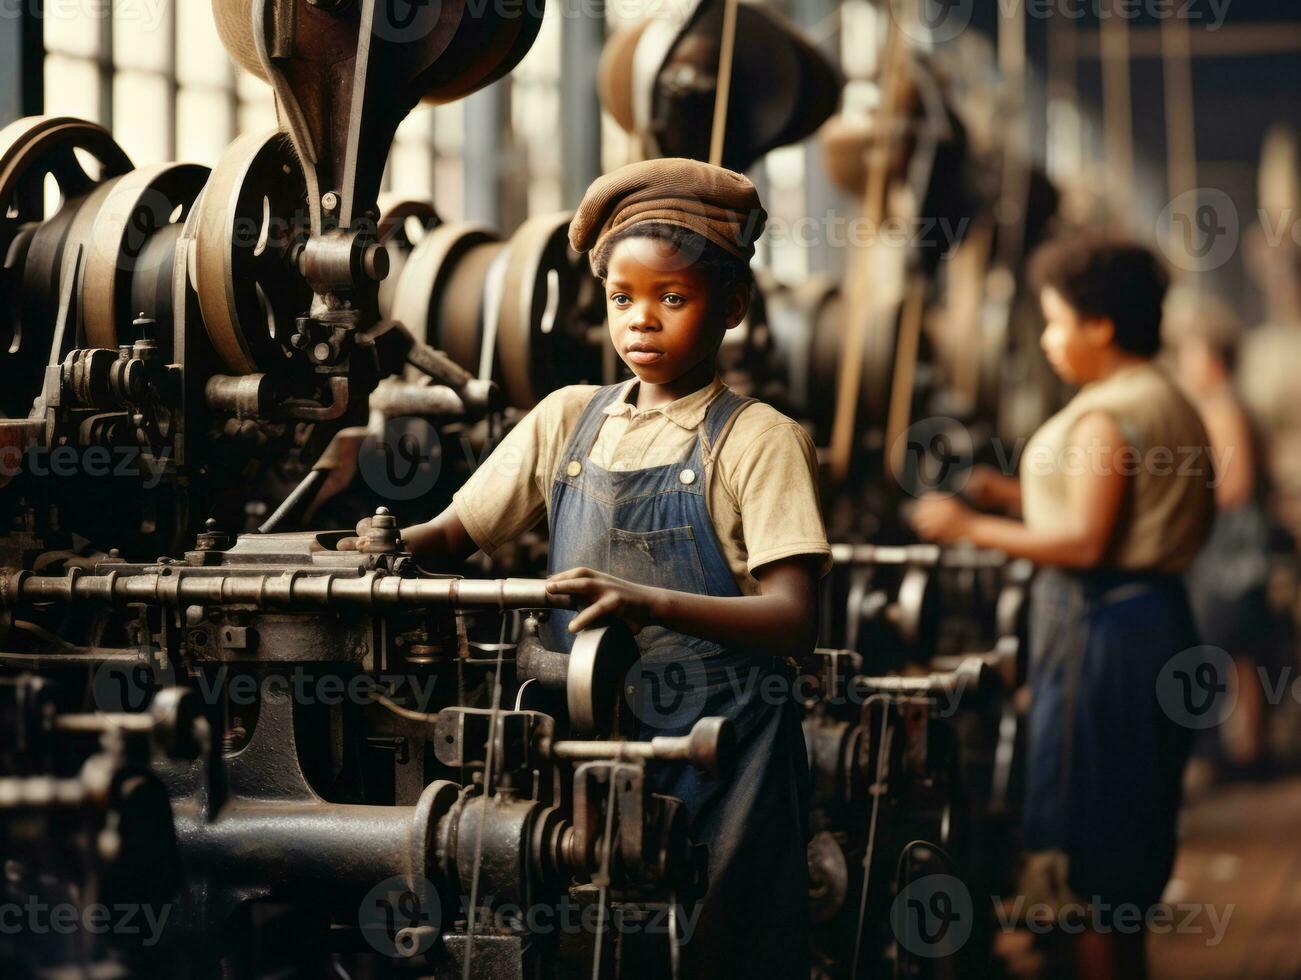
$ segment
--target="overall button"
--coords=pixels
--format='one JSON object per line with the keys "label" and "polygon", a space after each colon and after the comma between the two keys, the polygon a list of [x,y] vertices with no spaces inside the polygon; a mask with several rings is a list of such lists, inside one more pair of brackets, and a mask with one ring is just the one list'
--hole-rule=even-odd
{"label": "overall button", "polygon": [[688,468],[681,471],[679,478],[682,483],[688,485],[692,484],[696,478],[695,472],[692,469]]}
{"label": "overall button", "polygon": [[568,463],[566,472],[571,477],[576,477],[581,473],[582,465],[580,461],[576,460],[572,460]]}

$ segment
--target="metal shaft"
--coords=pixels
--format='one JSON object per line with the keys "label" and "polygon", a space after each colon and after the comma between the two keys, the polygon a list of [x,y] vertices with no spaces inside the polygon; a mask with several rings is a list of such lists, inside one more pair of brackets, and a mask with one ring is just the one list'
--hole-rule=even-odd
{"label": "metal shaft", "polygon": [[263,608],[314,610],[352,603],[366,608],[444,606],[460,608],[573,608],[573,598],[547,593],[544,580],[528,579],[469,580],[465,579],[408,579],[370,572],[357,577],[291,571],[276,575],[187,575],[164,571],[129,574],[42,576],[10,571],[0,581],[0,608],[19,602],[67,602],[90,599],[114,603],[147,602],[174,608],[208,604],[244,605]]}

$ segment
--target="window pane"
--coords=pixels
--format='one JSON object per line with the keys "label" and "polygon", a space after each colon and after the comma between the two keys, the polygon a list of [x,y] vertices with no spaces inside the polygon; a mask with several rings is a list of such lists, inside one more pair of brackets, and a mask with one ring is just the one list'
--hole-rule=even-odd
{"label": "window pane", "polygon": [[459,155],[462,147],[464,130],[463,121],[464,105],[460,101],[438,106],[434,109],[435,126],[434,131],[434,138],[436,149],[440,155]]}
{"label": "window pane", "polygon": [[46,0],[43,29],[47,50],[90,57],[97,55],[103,18],[109,15],[109,0]]}
{"label": "window pane", "polygon": [[177,114],[178,136],[178,157],[181,161],[201,163],[213,167],[232,138],[231,125],[233,112],[230,93],[207,88],[184,87],[179,93]]}
{"label": "window pane", "polygon": [[416,107],[400,124],[397,131],[397,140],[404,142],[421,142],[427,145],[432,145],[434,122],[434,106],[422,104]]}
{"label": "window pane", "polygon": [[274,101],[267,90],[266,97],[255,101],[241,102],[238,111],[238,126],[240,134],[252,132],[263,132],[278,128],[278,123],[275,112]]}
{"label": "window pane", "polygon": [[218,36],[210,2],[182,2],[176,0],[178,21],[177,45],[177,70],[179,81],[216,86],[230,86],[234,84],[234,67]]}
{"label": "window pane", "polygon": [[103,122],[99,117],[99,97],[100,83],[97,65],[93,61],[61,55],[51,54],[46,57],[44,65],[45,89],[45,112],[51,115],[69,115],[95,122]]}
{"label": "window pane", "polygon": [[464,177],[463,166],[461,160],[440,157],[435,162],[434,202],[440,218],[445,221],[464,221]]}
{"label": "window pane", "polygon": [[156,72],[170,72],[172,56],[171,43],[172,3],[138,2],[122,2],[118,1],[113,7],[113,57],[116,65]]}
{"label": "window pane", "polygon": [[434,183],[434,163],[431,150],[425,143],[396,143],[391,153],[389,163],[391,179],[391,190],[400,196],[425,199],[432,195]]}
{"label": "window pane", "polygon": [[241,100],[256,101],[272,98],[272,90],[270,85],[262,79],[236,66],[237,90]]}
{"label": "window pane", "polygon": [[170,154],[168,143],[169,126],[159,123],[168,119],[168,82],[162,76],[132,71],[123,71],[116,75],[113,89],[114,137],[138,166],[168,161]]}

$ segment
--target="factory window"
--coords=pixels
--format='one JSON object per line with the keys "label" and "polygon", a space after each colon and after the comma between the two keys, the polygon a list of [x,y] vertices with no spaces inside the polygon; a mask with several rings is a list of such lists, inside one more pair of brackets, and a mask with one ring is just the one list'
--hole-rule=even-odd
{"label": "factory window", "polygon": [[[209,1],[145,3],[140,0],[85,0],[78,4],[48,4],[44,23],[46,112],[89,119],[108,127],[138,166],[177,159],[214,165],[227,145],[240,133],[272,128],[277,124],[270,86],[233,65],[219,42]],[[510,77],[510,133],[502,149],[511,164],[502,169],[506,181],[523,181],[518,189],[531,215],[561,208],[563,192],[560,145],[555,136],[561,123],[559,84],[561,10],[549,11],[534,46]],[[445,218],[456,220],[463,212],[464,167],[462,161],[464,100],[444,106],[419,105],[398,129],[383,189],[396,197],[433,197]]]}

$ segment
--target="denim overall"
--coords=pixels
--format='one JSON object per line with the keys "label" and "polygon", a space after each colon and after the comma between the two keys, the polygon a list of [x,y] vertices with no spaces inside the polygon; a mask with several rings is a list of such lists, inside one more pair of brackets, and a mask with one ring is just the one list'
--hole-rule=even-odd
{"label": "denim overall", "polygon": [[[693,839],[709,848],[708,887],[700,909],[688,911],[681,950],[684,977],[807,978],[807,841],[808,765],[798,713],[789,685],[772,678],[781,672],[780,661],[652,626],[639,632],[641,696],[635,707],[639,739],[685,734],[700,717],[727,716],[734,725],[738,750],[735,768],[717,778],[701,775],[686,762],[656,763],[651,776],[653,790],[680,798],[688,810]],[[693,444],[678,463],[630,471],[604,470],[588,458],[610,406],[626,389],[623,383],[599,389],[584,410],[559,462],[552,488],[550,575],[580,565],[649,586],[716,596],[741,596],[714,530],[706,501],[706,466],[734,416],[750,401],[725,388],[708,407]],[[552,649],[570,650],[572,612],[553,612],[544,636]]]}

